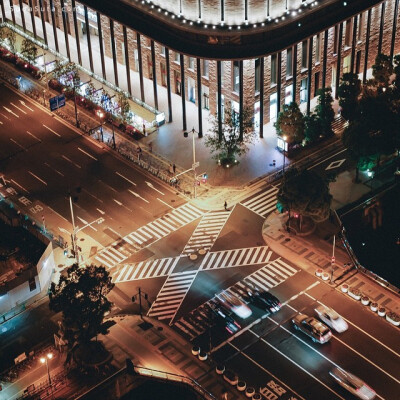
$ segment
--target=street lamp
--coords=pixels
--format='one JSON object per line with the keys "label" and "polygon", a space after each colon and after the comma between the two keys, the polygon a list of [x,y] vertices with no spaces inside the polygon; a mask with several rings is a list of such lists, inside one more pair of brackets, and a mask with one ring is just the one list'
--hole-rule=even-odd
{"label": "street lamp", "polygon": [[[50,387],[52,393],[52,385],[50,373],[49,366],[49,359],[50,361],[53,357],[53,355],[52,353],[48,353],[46,357],[42,357],[41,356],[40,361],[42,364],[46,364],[48,377]],[[53,392],[52,395],[53,397]]]}
{"label": "street lamp", "polygon": [[286,155],[287,141],[287,137],[285,136],[282,137],[283,141],[283,170],[282,170],[284,175],[285,172],[285,167]]}
{"label": "street lamp", "polygon": [[197,190],[197,178],[196,169],[199,165],[199,162],[196,162],[195,145],[195,133],[197,133],[193,127],[192,130],[188,132],[184,132],[184,136],[186,139],[191,131],[192,135],[192,145],[193,159],[192,168],[194,175],[194,197],[196,200]]}
{"label": "street lamp", "polygon": [[97,110],[96,114],[98,115],[100,124],[100,129],[102,142],[104,142],[103,131],[103,119],[105,115],[103,111],[99,110]]}

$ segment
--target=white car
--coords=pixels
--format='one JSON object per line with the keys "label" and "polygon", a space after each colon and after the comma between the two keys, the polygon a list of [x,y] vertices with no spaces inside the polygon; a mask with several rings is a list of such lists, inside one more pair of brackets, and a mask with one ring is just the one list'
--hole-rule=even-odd
{"label": "white car", "polygon": [[337,332],[340,333],[345,331],[348,329],[348,325],[344,319],[335,311],[327,306],[323,306],[321,305],[315,309],[315,311],[319,318],[326,324]]}
{"label": "white car", "polygon": [[241,318],[245,319],[252,315],[251,309],[242,301],[237,297],[227,292],[222,292],[216,295],[216,299],[220,302],[221,305]]}
{"label": "white car", "polygon": [[359,398],[365,400],[371,400],[375,398],[376,394],[374,390],[365,384],[361,379],[350,373],[340,368],[337,367],[328,373],[337,381],[337,383]]}

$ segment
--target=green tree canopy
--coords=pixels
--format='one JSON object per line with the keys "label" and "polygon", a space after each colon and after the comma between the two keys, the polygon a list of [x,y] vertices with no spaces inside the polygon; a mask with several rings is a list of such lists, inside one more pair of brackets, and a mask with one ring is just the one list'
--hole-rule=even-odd
{"label": "green tree canopy", "polygon": [[376,56],[374,65],[372,67],[373,80],[378,89],[387,88],[390,82],[391,76],[393,73],[393,65],[390,56],[381,53]]}
{"label": "green tree canopy", "polygon": [[298,143],[302,142],[305,136],[304,135],[305,125],[304,116],[300,110],[298,104],[294,102],[290,102],[292,103],[283,105],[282,111],[278,115],[277,120],[274,124],[276,131],[277,135],[281,137],[285,136],[288,143]]}
{"label": "green tree canopy", "polygon": [[325,88],[322,88],[317,91],[318,98],[318,102],[315,108],[315,113],[319,119],[320,123],[321,133],[326,136],[332,134],[332,123],[334,119],[335,113],[332,106],[334,100],[332,96],[332,90],[329,86]]}
{"label": "green tree canopy", "polygon": [[87,343],[99,333],[104,333],[103,328],[103,323],[104,315],[111,310],[112,304],[107,298],[108,293],[113,289],[114,285],[111,281],[109,273],[103,266],[99,267],[92,264],[81,269],[76,263],[68,268],[66,276],[62,275],[58,284],[52,283],[49,295],[50,301],[49,305],[50,309],[56,312],[62,312],[62,324],[65,330],[65,336],[71,348],[76,343]]}
{"label": "green tree canopy", "polygon": [[341,108],[341,114],[345,119],[349,121],[353,120],[357,117],[358,113],[358,100],[361,93],[361,82],[357,74],[353,73],[344,73],[340,81],[340,84],[338,89],[339,105]]}
{"label": "green tree canopy", "polygon": [[26,58],[30,64],[34,65],[36,61],[38,50],[35,44],[30,41],[30,40],[25,38],[22,42],[21,47],[21,52]]}
{"label": "green tree canopy", "polygon": [[282,185],[277,195],[278,203],[285,209],[297,213],[302,217],[309,217],[315,222],[323,222],[330,216],[330,208],[332,197],[329,192],[329,183],[313,171],[307,170],[299,170],[295,168],[291,168],[285,173]]}
{"label": "green tree canopy", "polygon": [[[256,138],[256,134],[254,130],[253,121],[253,113],[251,107],[246,105],[244,106],[242,115],[235,112],[229,101],[225,107],[224,117],[222,127],[222,137],[220,139],[218,119],[217,115],[211,117],[211,126],[210,133],[205,140],[205,144],[211,151],[214,155],[214,159],[221,160],[222,164],[231,163],[235,160],[235,156],[240,156],[244,154],[248,151],[250,145],[254,143]],[[241,122],[243,127],[243,138],[241,138],[240,131]]]}
{"label": "green tree canopy", "polygon": [[320,136],[322,132],[322,122],[320,118],[315,114],[311,114],[309,115],[304,117],[305,125],[305,139],[307,143],[311,143],[317,140]]}

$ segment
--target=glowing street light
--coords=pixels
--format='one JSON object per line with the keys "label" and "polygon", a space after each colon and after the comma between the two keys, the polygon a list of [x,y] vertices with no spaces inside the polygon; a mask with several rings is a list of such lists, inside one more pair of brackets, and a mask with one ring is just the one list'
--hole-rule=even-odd
{"label": "glowing street light", "polygon": [[[48,376],[49,383],[52,393],[52,385],[50,373],[49,366],[49,359],[50,361],[53,357],[53,354],[51,353],[49,353],[45,356],[47,357],[42,357],[41,356],[40,361],[42,364],[46,364]],[[52,395],[53,397],[53,392]]]}

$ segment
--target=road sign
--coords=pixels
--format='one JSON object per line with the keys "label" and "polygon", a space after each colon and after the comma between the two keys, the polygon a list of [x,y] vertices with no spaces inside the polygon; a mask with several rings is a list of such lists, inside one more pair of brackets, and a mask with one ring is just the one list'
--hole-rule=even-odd
{"label": "road sign", "polygon": [[54,111],[60,108],[61,107],[65,106],[65,100],[66,102],[65,95],[66,94],[61,94],[59,95],[49,99],[50,106],[50,110],[53,111]]}
{"label": "road sign", "polygon": [[200,165],[200,164],[198,161],[192,164],[192,169],[198,168]]}

